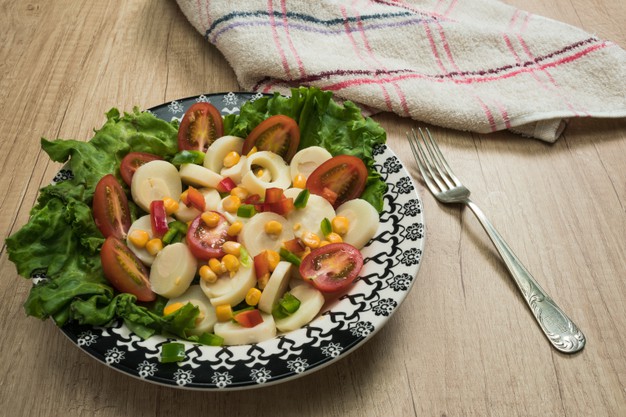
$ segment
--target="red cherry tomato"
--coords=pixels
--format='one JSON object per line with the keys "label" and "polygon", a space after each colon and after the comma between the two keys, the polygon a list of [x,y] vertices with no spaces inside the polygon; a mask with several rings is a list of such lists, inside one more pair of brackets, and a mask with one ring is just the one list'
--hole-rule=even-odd
{"label": "red cherry tomato", "polygon": [[151,289],[148,270],[143,264],[126,245],[126,244],[119,239],[113,236],[109,236],[103,245],[100,253],[103,271],[106,278],[118,291],[136,296],[138,300],[146,302],[156,300],[156,295]]}
{"label": "red cherry tomato", "polygon": [[241,154],[247,154],[255,145],[258,151],[270,151],[282,156],[285,161],[289,162],[296,152],[300,141],[300,130],[295,120],[285,115],[276,115],[270,117],[262,122],[252,130],[245,140]]}
{"label": "red cherry tomato", "polygon": [[209,227],[202,219],[201,215],[195,218],[190,225],[188,229],[186,238],[188,246],[192,253],[195,257],[204,260],[208,260],[212,258],[220,258],[225,254],[222,248],[223,243],[229,240],[234,240],[235,238],[228,235],[229,223],[223,215],[217,212],[212,212],[219,215],[220,219],[218,223],[215,227]]}
{"label": "red cherry tomato", "polygon": [[92,204],[94,220],[96,225],[105,238],[110,236],[114,236],[121,239],[125,239],[131,224],[128,202],[128,200],[124,191],[119,183],[112,174],[108,174],[101,179],[96,186]]}
{"label": "red cherry tomato", "polygon": [[259,310],[255,309],[248,310],[238,313],[234,314],[233,319],[243,327],[250,328],[254,327],[259,324],[263,323],[263,319],[261,315]]}
{"label": "red cherry tomato", "polygon": [[365,187],[368,176],[368,172],[364,163],[360,158],[349,155],[338,155],[324,162],[309,175],[306,183],[306,187],[312,193],[324,197],[336,208],[344,202],[361,196]]}
{"label": "red cherry tomato", "polygon": [[309,282],[319,290],[326,293],[338,291],[343,289],[350,285],[358,275],[363,265],[363,257],[359,250],[347,243],[331,243],[314,250],[302,260],[299,271],[304,280]]}
{"label": "red cherry tomato", "polygon": [[211,143],[223,135],[223,121],[218,109],[209,103],[204,102],[200,102],[192,105],[186,112],[179,127],[178,136],[178,146],[180,150],[196,150],[205,152]]}
{"label": "red cherry tomato", "polygon": [[125,183],[131,187],[132,177],[137,169],[142,165],[148,162],[155,160],[163,160],[160,156],[148,153],[136,152],[130,152],[122,159],[120,167],[120,174]]}

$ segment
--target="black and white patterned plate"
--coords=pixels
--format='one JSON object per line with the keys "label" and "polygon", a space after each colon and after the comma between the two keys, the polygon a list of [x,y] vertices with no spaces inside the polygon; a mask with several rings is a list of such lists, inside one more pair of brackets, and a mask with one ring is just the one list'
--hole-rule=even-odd
{"label": "black and white patterned plate", "polygon": [[[395,154],[386,146],[375,148],[375,167],[389,186],[384,199],[384,209],[377,235],[363,250],[365,262],[359,278],[346,294],[327,304],[320,315],[306,327],[257,344],[238,346],[211,347],[186,342],[186,358],[183,362],[163,364],[159,362],[160,346],[175,339],[158,336],[143,340],[119,322],[108,328],[68,324],[61,329],[77,346],[104,364],[129,375],[151,382],[171,386],[207,390],[224,390],[243,389],[274,384],[305,375],[323,367],[345,356],[373,336],[386,322],[404,300],[412,286],[420,265],[424,244],[424,225],[421,201],[409,175]],[[216,106],[223,115],[237,113],[243,103],[261,98],[261,93],[230,93],[210,94],[173,101],[147,110],[163,119],[181,118],[187,108],[196,102],[206,101]],[[64,169],[55,178],[56,182],[71,178],[72,173]]]}

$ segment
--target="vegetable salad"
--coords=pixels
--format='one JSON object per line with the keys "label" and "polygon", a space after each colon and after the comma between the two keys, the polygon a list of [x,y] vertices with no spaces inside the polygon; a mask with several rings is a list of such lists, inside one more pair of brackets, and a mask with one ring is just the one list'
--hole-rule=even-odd
{"label": "vegetable salad", "polygon": [[23,277],[44,272],[48,279],[32,287],[24,308],[28,314],[44,319],[50,317],[60,326],[71,320],[90,325],[106,325],[121,318],[130,329],[145,339],[155,333],[167,333],[204,344],[251,344],[304,325],[316,315],[324,302],[324,295],[345,288],[358,274],[363,262],[358,250],[375,234],[375,228],[363,228],[381,210],[385,185],[373,168],[372,148],[385,142],[385,132],[350,103],[341,106],[332,101],[331,94],[314,88],[293,89],[291,97],[265,97],[243,105],[240,114],[223,117],[208,103],[193,105],[180,122],[167,122],[138,110],[122,115],[114,108],[107,113],[107,121],[88,143],[71,140],[42,141],[42,147],[54,161],[67,162],[74,178],[43,188],[27,224],[7,240],[9,256]]}

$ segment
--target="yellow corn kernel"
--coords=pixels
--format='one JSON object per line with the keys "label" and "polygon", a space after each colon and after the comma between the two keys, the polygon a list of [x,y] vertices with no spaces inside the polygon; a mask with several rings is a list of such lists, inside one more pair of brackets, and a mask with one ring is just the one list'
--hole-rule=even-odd
{"label": "yellow corn kernel", "polygon": [[135,229],[130,233],[129,238],[130,242],[134,245],[139,248],[144,248],[150,239],[149,233],[143,230]]}
{"label": "yellow corn kernel", "polygon": [[233,255],[237,257],[240,255],[241,251],[241,244],[237,242],[231,241],[226,241],[222,246],[222,250],[227,254]]}
{"label": "yellow corn kernel", "polygon": [[223,163],[224,167],[229,168],[235,166],[240,160],[240,156],[237,152],[233,151],[230,151],[224,158]]}
{"label": "yellow corn kernel", "polygon": [[327,240],[322,240],[319,245],[319,247],[322,247],[327,245],[331,243],[332,242],[330,242]]}
{"label": "yellow corn kernel", "polygon": [[330,243],[339,243],[343,242],[343,240],[341,236],[337,233],[333,232],[326,236],[326,238],[329,242]]}
{"label": "yellow corn kernel", "polygon": [[217,275],[219,275],[225,272],[223,265],[218,259],[213,258],[209,260],[208,265],[211,270]]}
{"label": "yellow corn kernel", "polygon": [[145,248],[151,255],[156,256],[157,253],[163,249],[163,244],[160,238],[153,238],[146,243]]}
{"label": "yellow corn kernel", "polygon": [[199,274],[202,280],[210,284],[216,282],[218,277],[216,273],[207,265],[202,265],[199,270]]}
{"label": "yellow corn kernel", "polygon": [[269,267],[270,271],[274,271],[280,261],[280,257],[279,253],[273,250],[267,250],[267,254]]}
{"label": "yellow corn kernel", "polygon": [[282,231],[282,224],[279,222],[275,220],[270,220],[272,221],[267,222],[264,227],[265,231],[267,234],[276,235],[280,234]]}
{"label": "yellow corn kernel", "polygon": [[243,227],[243,223],[239,221],[236,221],[230,225],[226,233],[230,236],[237,236],[241,231]]}
{"label": "yellow corn kernel", "polygon": [[256,176],[260,178],[261,177],[263,176],[264,172],[264,170],[262,169],[258,169],[255,173]]}
{"label": "yellow corn kernel", "polygon": [[267,284],[268,280],[269,282],[270,275],[268,272],[260,277],[257,277],[257,285],[259,289],[263,290]]}
{"label": "yellow corn kernel", "polygon": [[173,199],[169,197],[167,197],[163,199],[165,210],[167,215],[171,215],[175,213],[179,208],[179,203]]}
{"label": "yellow corn kernel", "polygon": [[237,272],[239,268],[240,264],[240,263],[237,257],[231,254],[226,254],[222,259],[222,265],[223,263],[225,269],[230,272]]}
{"label": "yellow corn kernel", "polygon": [[245,297],[245,300],[247,304],[251,306],[255,306],[258,304],[261,297],[262,292],[258,289],[254,287],[249,289]]}
{"label": "yellow corn kernel", "polygon": [[334,232],[340,235],[343,235],[347,233],[349,229],[349,221],[346,217],[342,216],[335,216],[331,222],[332,228]]}
{"label": "yellow corn kernel", "polygon": [[319,247],[321,241],[320,237],[316,234],[311,232],[304,232],[301,238],[302,242],[305,246],[313,249]]}
{"label": "yellow corn kernel", "polygon": [[249,194],[248,190],[246,188],[239,186],[233,188],[229,193],[233,196],[237,196],[240,200],[244,200]]}
{"label": "yellow corn kernel", "polygon": [[228,304],[223,304],[225,305],[220,305],[216,307],[215,311],[217,320],[220,322],[226,322],[230,320],[233,316],[232,307]]}
{"label": "yellow corn kernel", "polygon": [[230,213],[236,213],[239,208],[241,205],[241,201],[239,197],[232,195],[231,195],[223,199],[222,203],[224,210],[225,210]]}
{"label": "yellow corn kernel", "polygon": [[258,150],[256,146],[254,146],[247,154],[246,156],[248,157],[257,152]]}
{"label": "yellow corn kernel", "polygon": [[299,173],[294,177],[293,182],[293,187],[303,189],[306,187],[306,181],[307,181],[306,177],[302,174]]}
{"label": "yellow corn kernel", "polygon": [[221,218],[219,214],[215,212],[209,211],[207,212],[202,213],[201,218],[204,223],[209,227],[212,228],[217,226],[220,221]]}
{"label": "yellow corn kernel", "polygon": [[182,201],[185,201],[187,197],[188,191],[186,190],[182,192],[179,199]]}
{"label": "yellow corn kernel", "polygon": [[296,231],[297,231],[302,227],[301,223],[295,223],[293,226],[293,230]]}
{"label": "yellow corn kernel", "polygon": [[164,316],[167,315],[171,314],[177,311],[181,308],[185,306],[184,305],[182,302],[177,302],[168,305],[164,308],[163,313]]}

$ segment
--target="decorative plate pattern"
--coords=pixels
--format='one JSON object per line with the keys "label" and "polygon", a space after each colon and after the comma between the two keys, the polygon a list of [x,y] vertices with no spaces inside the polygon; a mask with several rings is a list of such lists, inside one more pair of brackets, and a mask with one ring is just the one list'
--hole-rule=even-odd
{"label": "decorative plate pattern", "polygon": [[[380,226],[375,238],[363,248],[365,263],[359,278],[347,293],[326,304],[321,314],[306,327],[257,344],[237,346],[212,347],[186,342],[186,358],[183,362],[163,364],[159,362],[160,346],[175,339],[157,336],[144,341],[119,321],[109,328],[82,326],[72,323],[62,327],[63,332],[80,348],[104,364],[129,375],[151,382],[171,386],[206,390],[229,389],[242,389],[278,383],[313,372],[343,357],[372,337],[398,308],[411,288],[420,265],[424,244],[424,226],[421,200],[409,175],[395,154],[386,146],[375,148],[375,167],[388,185]],[[261,94],[228,92],[220,94],[208,94],[174,101],[146,110],[165,120],[180,119],[187,108],[196,102],[206,101],[216,106],[223,115],[237,113],[243,103],[261,98]],[[63,170],[53,180],[59,182],[72,176],[71,171]],[[40,280],[46,277],[32,277]]]}

